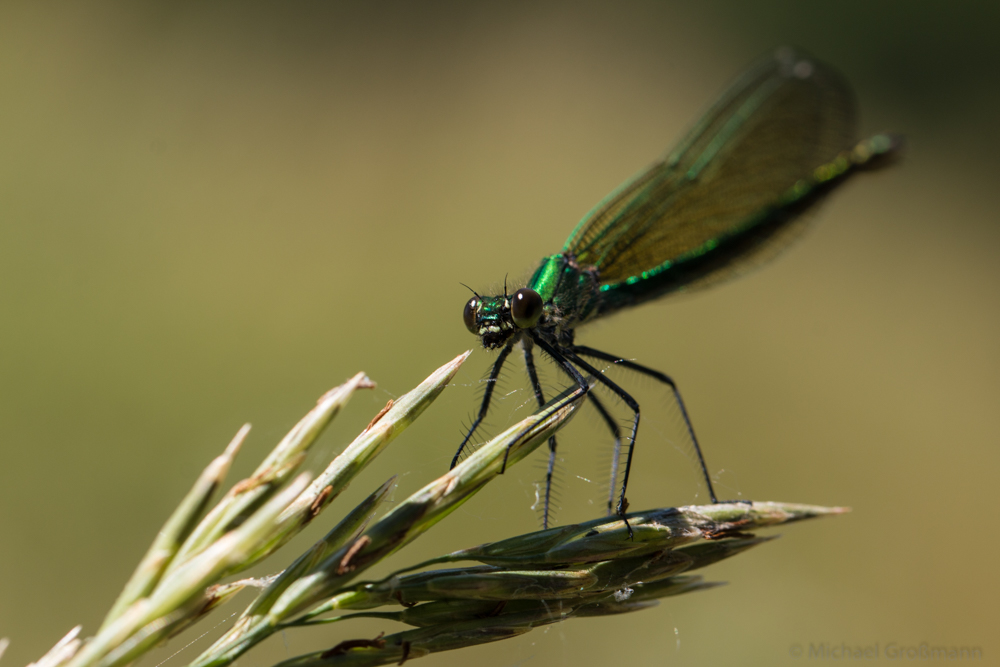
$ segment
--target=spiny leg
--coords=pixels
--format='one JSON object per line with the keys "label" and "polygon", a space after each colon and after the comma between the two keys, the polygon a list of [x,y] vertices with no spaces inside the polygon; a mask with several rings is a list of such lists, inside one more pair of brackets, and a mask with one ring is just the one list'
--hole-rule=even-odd
{"label": "spiny leg", "polygon": [[[627,456],[620,497],[616,511],[624,519],[628,504],[626,493],[640,418],[640,407],[633,397],[615,383],[601,373],[571,350],[566,350],[566,357],[586,372],[592,375],[595,379],[621,398],[634,413],[631,435]],[[633,533],[626,519],[626,525],[629,529],[630,538]]]}
{"label": "spiny leg", "polygon": [[[535,333],[529,330],[528,334],[533,342],[538,345],[555,360],[557,364],[562,370],[570,375],[576,383],[579,390],[586,394],[590,392],[590,385],[578,370],[559,352]],[[535,427],[531,427],[518,435],[506,449],[500,474],[504,473],[512,444],[520,439]],[[573,392],[562,399],[562,404],[553,406],[557,410],[580,398]]]}
{"label": "spiny leg", "polygon": [[698,441],[684,403],[677,386],[671,378],[663,373],[622,358],[591,348],[583,346],[575,346],[572,348],[574,353],[599,359],[610,362],[646,375],[670,387],[675,398],[695,450],[712,503],[719,503]]}
{"label": "spiny leg", "polygon": [[619,425],[598,398],[593,391],[587,395],[611,432],[614,439],[613,453],[607,510],[611,515],[614,502],[614,484],[617,478],[620,460],[621,436]]}
{"label": "spiny leg", "polygon": [[[611,484],[609,489],[608,512],[611,515],[614,502],[614,482],[617,478],[621,444],[621,435],[619,425],[594,393],[589,391],[587,395],[611,432],[614,440],[611,476]],[[554,435],[549,441],[550,454],[546,480],[545,511],[543,521],[544,528],[548,528],[551,486],[553,476],[556,445],[556,440]],[[534,363],[533,354],[529,345],[524,344],[525,361],[535,394],[540,407],[544,405],[544,398]],[[577,379],[574,375],[570,374],[570,378]]]}
{"label": "spiny leg", "polygon": [[[547,529],[549,520],[552,481],[554,469],[557,444],[556,436],[552,435],[548,440],[549,450],[549,459],[547,468],[543,517],[543,529]],[[534,362],[533,354],[531,348],[532,344],[530,340],[523,340],[523,347],[525,363],[536,399],[540,409],[544,406],[545,400]]]}
{"label": "spiny leg", "polygon": [[[639,407],[633,398],[618,386],[600,374],[591,366],[575,355],[567,348],[560,350],[551,345],[535,334],[531,334],[532,339],[537,344],[556,361],[559,367],[577,382],[579,388],[589,395],[590,391],[590,384],[585,380],[575,364],[592,375],[598,381],[607,386],[624,400],[635,413],[632,431],[632,440],[626,465],[625,480],[626,486],[631,462],[632,451],[639,421]],[[625,514],[628,504],[625,498],[623,486],[623,492],[618,504],[617,512],[622,519],[628,531],[629,540],[634,539],[633,532]]]}
{"label": "spiny leg", "polygon": [[452,469],[455,467],[464,448],[484,418],[488,411],[492,395],[498,376],[507,357],[513,349],[513,343],[511,342],[501,350],[491,370],[486,386],[481,406],[478,414],[458,449],[449,468]]}

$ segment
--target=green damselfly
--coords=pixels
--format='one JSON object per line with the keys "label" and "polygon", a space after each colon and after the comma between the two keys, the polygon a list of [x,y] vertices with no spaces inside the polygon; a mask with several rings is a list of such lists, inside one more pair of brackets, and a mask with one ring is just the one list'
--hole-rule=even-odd
{"label": "green damselfly", "polygon": [[[671,293],[708,286],[770,258],[804,227],[804,213],[855,173],[879,165],[898,150],[899,138],[883,133],[858,142],[856,103],[850,86],[833,68],[787,47],[755,64],[729,87],[672,152],[613,191],[579,222],[560,253],[545,257],[525,287],[498,296],[474,296],[464,305],[464,322],[487,349],[500,351],[488,377],[481,406],[452,462],[454,466],[488,411],[496,380],[515,345],[521,344],[528,374],[538,405],[545,404],[532,350],[537,345],[583,390],[606,424],[615,442],[616,463],[621,441],[619,426],[590,387],[587,375],[623,400],[634,415],[617,511],[623,517],[627,507],[626,493],[640,418],[639,406],[632,396],[584,359],[604,361],[645,374],[669,387],[687,427],[712,502],[718,502],[704,457],[676,384],[669,376],[624,358],[574,343],[577,326]],[[552,477],[557,443],[554,436],[550,441],[542,524],[548,526]],[[608,509],[611,513],[617,468],[613,467]]]}

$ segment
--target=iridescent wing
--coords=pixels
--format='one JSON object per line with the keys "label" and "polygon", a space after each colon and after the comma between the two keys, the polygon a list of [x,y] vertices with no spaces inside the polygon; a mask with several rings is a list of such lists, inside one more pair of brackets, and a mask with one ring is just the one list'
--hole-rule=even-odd
{"label": "iridescent wing", "polygon": [[[562,250],[574,254],[580,266],[596,266],[602,290],[609,298],[617,292],[623,299],[622,303],[609,302],[602,312],[697,283],[702,284],[730,275],[735,267],[783,244],[776,242],[787,229],[771,229],[765,235],[754,229],[798,189],[806,189],[816,182],[816,174],[855,144],[856,110],[853,93],[841,76],[827,65],[785,48],[740,76],[669,155],[615,190],[579,223]],[[787,228],[797,215],[790,215]]]}

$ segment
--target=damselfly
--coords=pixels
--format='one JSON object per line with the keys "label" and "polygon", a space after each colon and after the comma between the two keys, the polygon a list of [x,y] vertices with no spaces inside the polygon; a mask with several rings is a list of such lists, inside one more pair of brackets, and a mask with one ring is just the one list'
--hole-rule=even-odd
{"label": "damselfly", "polygon": [[[642,373],[666,385],[673,394],[691,440],[712,502],[718,502],[705,461],[677,386],[669,376],[619,356],[577,344],[574,336],[579,326],[617,311],[673,293],[713,284],[775,255],[804,225],[803,213],[854,174],[884,162],[898,147],[898,138],[884,133],[857,142],[855,98],[849,86],[835,69],[789,48],[759,62],[734,82],[671,153],[620,186],[584,217],[559,253],[545,257],[524,288],[494,296],[475,295],[464,306],[464,322],[488,350],[500,350],[488,377],[481,406],[452,462],[453,468],[488,411],[496,380],[516,344],[521,344],[528,375],[539,406],[545,403],[532,352],[537,345],[585,392],[616,442],[616,456],[621,442],[618,424],[591,388],[591,378],[620,398],[634,414],[617,511],[623,517],[627,507],[626,493],[640,419],[640,407],[631,395],[585,359],[600,360]],[[557,441],[551,437],[542,522],[548,527],[552,478]],[[614,497],[613,486],[607,506],[610,514]]]}

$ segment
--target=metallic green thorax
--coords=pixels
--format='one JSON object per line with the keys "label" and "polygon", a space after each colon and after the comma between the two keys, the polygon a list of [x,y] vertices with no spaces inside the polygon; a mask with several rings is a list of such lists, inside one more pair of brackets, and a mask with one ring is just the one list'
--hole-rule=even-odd
{"label": "metallic green thorax", "polygon": [[581,268],[572,255],[561,253],[544,258],[541,265],[529,280],[528,287],[538,292],[545,304],[545,321],[562,329],[571,329],[587,320],[593,315],[599,298],[597,276],[596,270],[592,268]]}

